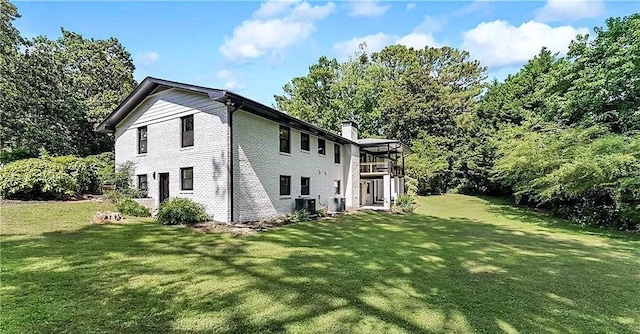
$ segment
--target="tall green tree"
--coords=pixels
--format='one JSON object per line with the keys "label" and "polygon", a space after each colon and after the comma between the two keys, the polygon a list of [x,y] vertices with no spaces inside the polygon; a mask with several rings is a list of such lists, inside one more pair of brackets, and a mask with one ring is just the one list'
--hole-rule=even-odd
{"label": "tall green tree", "polygon": [[274,95],[277,108],[302,119],[335,132],[339,132],[341,121],[349,119],[358,122],[361,135],[374,137],[382,135],[380,113],[378,102],[382,89],[381,81],[382,77],[382,69],[371,63],[366,53],[362,49],[347,61],[342,62],[322,56],[317,63],[309,67],[309,72],[306,76],[294,78],[283,87],[284,95]]}
{"label": "tall green tree", "polygon": [[384,90],[380,102],[382,112],[381,116],[385,125],[385,135],[410,144],[423,132],[430,136],[453,137],[457,136],[456,121],[458,116],[471,112],[475,107],[476,100],[482,91],[486,69],[476,61],[470,60],[468,53],[450,47],[415,49],[400,45],[393,45],[373,55],[374,62],[385,68]]}
{"label": "tall green tree", "polygon": [[3,143],[1,160],[5,162],[24,157],[37,156],[39,148],[44,148],[54,155],[65,155],[69,154],[84,155],[113,150],[113,139],[107,135],[94,133],[94,125],[109,113],[132,90],[136,83],[133,78],[134,65],[131,56],[116,39],[101,40],[87,39],[78,34],[62,29],[62,36],[56,40],[50,40],[43,36],[27,39],[22,38],[11,22],[20,16],[14,5],[2,0],[2,58],[0,62],[0,116],[2,120],[0,127],[0,139]]}
{"label": "tall green tree", "polygon": [[567,125],[595,126],[604,124],[611,132],[625,134],[640,134],[640,13],[621,18],[610,18],[606,20],[606,27],[595,27],[595,35],[592,39],[587,35],[579,36],[571,43],[567,57],[568,63],[556,72],[548,84],[548,98],[547,119]]}

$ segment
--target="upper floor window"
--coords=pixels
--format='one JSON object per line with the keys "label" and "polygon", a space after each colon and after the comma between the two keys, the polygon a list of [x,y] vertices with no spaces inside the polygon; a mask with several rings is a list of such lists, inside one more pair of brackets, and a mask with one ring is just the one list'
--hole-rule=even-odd
{"label": "upper floor window", "polygon": [[188,147],[194,145],[194,119],[193,115],[189,115],[181,118],[182,138],[182,147]]}
{"label": "upper floor window", "polygon": [[334,144],[334,162],[339,164],[341,162],[340,145],[338,144]]}
{"label": "upper floor window", "polygon": [[147,127],[145,126],[143,127],[139,127],[138,130],[138,154],[147,153]]}
{"label": "upper floor window", "polygon": [[290,153],[291,152],[290,147],[290,128],[282,125],[280,125],[279,130],[279,148],[280,152],[286,153]]}
{"label": "upper floor window", "polygon": [[324,139],[318,138],[318,154],[323,155],[327,154],[326,153],[326,143]]}
{"label": "upper floor window", "polygon": [[280,188],[279,192],[280,196],[290,196],[291,192],[291,176],[280,175]]}
{"label": "upper floor window", "polygon": [[309,134],[301,132],[301,150],[305,151],[309,151],[310,149],[310,138]]}
{"label": "upper floor window", "polygon": [[310,193],[310,178],[308,177],[301,177],[301,195],[309,195]]}
{"label": "upper floor window", "polygon": [[181,168],[181,190],[193,190],[193,169],[194,168],[191,167],[187,168]]}

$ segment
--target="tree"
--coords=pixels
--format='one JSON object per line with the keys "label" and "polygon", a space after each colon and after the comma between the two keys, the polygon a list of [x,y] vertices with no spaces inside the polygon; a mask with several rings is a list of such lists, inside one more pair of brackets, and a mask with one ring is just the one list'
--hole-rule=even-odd
{"label": "tree", "polygon": [[359,125],[359,130],[362,136],[369,136],[376,137],[382,135],[378,100],[382,90],[381,79],[381,69],[370,62],[366,53],[362,49],[347,61],[342,63],[324,56],[319,59],[318,63],[309,67],[309,72],[306,76],[294,78],[283,87],[284,95],[274,95],[277,108],[316,125],[338,133],[344,120],[355,120]]}
{"label": "tree", "polygon": [[473,110],[477,99],[483,89],[486,69],[480,65],[478,61],[470,61],[468,53],[448,47],[437,48],[427,47],[418,50],[400,45],[393,45],[372,56],[374,61],[386,69],[385,74],[384,90],[380,102],[382,112],[381,116],[385,126],[385,133],[387,137],[398,139],[410,145],[423,131],[432,136],[456,137],[457,133],[456,127],[457,117]]}
{"label": "tree", "polygon": [[549,75],[558,71],[560,65],[556,54],[551,53],[548,49],[544,48],[536,56],[527,62],[516,74],[510,75],[501,83],[494,81],[490,84],[486,92],[481,98],[475,113],[477,121],[496,129],[512,124],[519,125],[525,121],[535,117],[541,117],[545,109],[546,98],[544,87]]}
{"label": "tree", "polygon": [[38,149],[44,148],[54,155],[65,155],[72,154],[85,155],[113,150],[113,139],[107,135],[96,133],[93,129],[95,124],[103,119],[132,90],[136,83],[133,78],[134,65],[130,55],[116,39],[101,40],[85,39],[78,34],[62,29],[62,36],[53,42],[42,35],[25,41],[10,23],[20,16],[14,5],[2,0],[2,57],[0,61],[0,116],[2,120],[0,127],[0,139],[3,145],[0,160],[6,162],[20,158],[37,156]]}
{"label": "tree", "polygon": [[546,119],[568,125],[578,125],[587,126],[605,125],[611,132],[625,134],[636,134],[640,132],[640,13],[622,18],[609,18],[606,22],[606,28],[595,28],[595,38],[590,39],[588,35],[579,36],[571,43],[567,57],[568,63],[555,73],[548,85],[547,93],[549,97]]}

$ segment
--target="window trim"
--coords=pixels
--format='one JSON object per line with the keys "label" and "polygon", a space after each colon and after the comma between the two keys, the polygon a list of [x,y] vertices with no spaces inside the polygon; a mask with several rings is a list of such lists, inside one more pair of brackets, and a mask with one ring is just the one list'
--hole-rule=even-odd
{"label": "window trim", "polygon": [[[194,178],[193,167],[183,167],[185,168],[180,168],[180,187],[181,191],[193,191],[194,187]],[[185,180],[186,180],[184,176],[185,171],[187,171],[190,170],[191,172],[191,179],[190,177],[191,183],[191,187],[189,188],[185,188]]]}
{"label": "window trim", "polygon": [[[148,189],[148,175],[146,174],[138,174],[137,177],[137,189],[147,191]],[[144,182],[145,186],[144,188],[141,187],[142,181],[141,183],[141,178],[144,178]]]}
{"label": "window trim", "polygon": [[[291,176],[289,175],[279,175],[279,196],[282,197],[290,197],[291,195]],[[287,179],[288,181],[288,194],[283,194],[283,182],[282,184],[283,179]]]}
{"label": "window trim", "polygon": [[[318,137],[318,151],[317,149],[318,155],[326,156],[326,140]],[[322,146],[322,153],[320,153],[320,150]],[[321,141],[323,144],[324,145],[320,145]]]}
{"label": "window trim", "polygon": [[[308,133],[302,132],[300,132],[300,145],[301,151],[306,152],[310,152],[310,147],[311,147],[310,143],[311,137]],[[303,146],[303,137],[306,137],[307,148],[305,149]]]}
{"label": "window trim", "polygon": [[[279,137],[278,135],[279,141],[279,152],[282,153],[290,154],[291,152],[291,128],[281,124],[279,126],[279,133],[278,131]],[[282,134],[284,129],[286,129],[287,135],[286,141],[287,145],[286,150],[283,150],[283,141]]]}
{"label": "window trim", "polygon": [[335,143],[334,144],[334,163],[339,164],[341,163],[341,148],[339,144]]}
{"label": "window trim", "polygon": [[[301,192],[300,190],[301,196],[310,196],[311,184],[311,178],[302,176],[300,180],[301,180]],[[305,194],[304,191],[304,180],[308,181],[307,182],[307,184],[306,188],[307,192]]]}
{"label": "window trim", "polygon": [[[195,124],[194,115],[192,114],[193,115],[189,115],[181,117],[181,147],[184,148],[189,147],[193,147],[195,143],[195,136],[194,138],[195,130]],[[187,131],[185,129],[185,122],[187,119],[191,119],[192,127],[192,129]],[[185,146],[185,134],[189,132],[191,132],[191,140],[190,145],[188,142]]]}
{"label": "window trim", "polygon": [[[137,128],[137,134],[138,154],[147,154],[148,152],[148,127],[146,126],[142,126]],[[142,131],[144,130],[145,137],[143,141],[142,137]],[[142,143],[144,140],[144,152],[142,149],[143,146]]]}

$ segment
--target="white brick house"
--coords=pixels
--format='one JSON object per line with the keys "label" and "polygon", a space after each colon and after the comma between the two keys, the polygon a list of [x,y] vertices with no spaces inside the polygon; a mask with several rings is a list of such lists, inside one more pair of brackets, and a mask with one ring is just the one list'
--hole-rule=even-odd
{"label": "white brick house", "polygon": [[186,197],[203,204],[214,220],[225,222],[256,221],[294,212],[295,198],[314,198],[318,209],[325,207],[337,197],[344,198],[347,208],[367,207],[388,209],[397,195],[404,192],[404,172],[399,163],[404,160],[405,148],[398,141],[382,139],[358,139],[356,123],[344,121],[341,136],[317,127],[232,92],[147,77],[98,127],[97,131],[114,133],[116,165],[129,161],[135,163],[136,182],[139,188],[147,189],[149,206],[156,207],[167,197]]}

